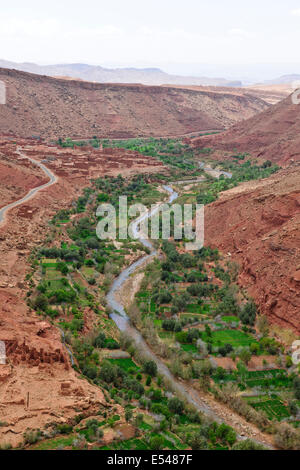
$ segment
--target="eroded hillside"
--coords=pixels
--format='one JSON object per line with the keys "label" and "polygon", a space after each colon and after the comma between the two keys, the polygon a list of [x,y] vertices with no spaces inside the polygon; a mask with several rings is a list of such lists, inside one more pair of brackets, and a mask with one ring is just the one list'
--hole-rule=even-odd
{"label": "eroded hillside", "polygon": [[249,118],[268,107],[265,101],[248,93],[243,95],[232,91],[220,93],[213,91],[196,90],[167,87],[115,84],[101,84],[59,79],[6,69],[0,69],[0,80],[6,84],[7,104],[0,107],[0,130],[2,134],[10,134],[22,137],[40,136],[44,138],[73,137],[88,138],[94,135],[100,137],[123,138],[139,136],[167,136],[182,135],[203,130],[222,130],[243,119]]}
{"label": "eroded hillside", "polygon": [[[218,150],[234,152],[246,152],[250,153],[252,157],[259,157],[279,164],[285,166],[291,162],[300,160],[300,107],[292,102],[291,95],[289,97],[254,117],[243,122],[237,124],[224,133],[214,136],[210,136],[193,139],[191,143],[195,147],[202,148],[209,147],[214,150]],[[222,160],[224,153],[219,155]]]}
{"label": "eroded hillside", "polygon": [[238,187],[223,193],[219,200],[206,207],[206,230],[205,235],[207,242],[227,253],[228,258],[237,261],[240,267],[239,282],[255,300],[262,314],[266,314],[272,322],[277,323],[285,327],[300,331],[300,203],[300,168],[298,163],[265,180],[253,183],[245,183]]}

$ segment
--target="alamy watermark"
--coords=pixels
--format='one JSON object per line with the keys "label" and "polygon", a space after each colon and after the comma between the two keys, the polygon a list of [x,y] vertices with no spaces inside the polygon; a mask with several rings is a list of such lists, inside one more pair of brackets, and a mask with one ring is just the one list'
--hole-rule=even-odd
{"label": "alamy watermark", "polygon": [[2,81],[0,81],[0,104],[1,104],[5,105],[6,103],[6,86],[4,82]]}
{"label": "alamy watermark", "polygon": [[292,85],[293,89],[295,90],[292,94],[292,103],[296,105],[299,105],[300,103],[300,81],[294,81]]}
{"label": "alamy watermark", "polygon": [[199,204],[185,204],[182,206],[178,204],[160,204],[152,205],[150,210],[142,204],[135,204],[128,207],[127,196],[119,196],[119,208],[118,215],[115,207],[110,204],[102,204],[97,208],[96,215],[100,219],[97,225],[96,232],[99,239],[104,240],[125,240],[129,238],[136,240],[167,240],[172,237],[176,240],[184,240],[186,250],[193,251],[201,249],[204,244],[204,206]]}

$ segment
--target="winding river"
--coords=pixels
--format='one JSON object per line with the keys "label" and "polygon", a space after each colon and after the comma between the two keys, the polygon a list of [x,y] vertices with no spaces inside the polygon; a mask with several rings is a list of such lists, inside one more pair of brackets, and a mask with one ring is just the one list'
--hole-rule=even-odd
{"label": "winding river", "polygon": [[[200,411],[211,417],[215,420],[221,422],[220,418],[205,404],[200,400],[192,390],[188,390],[184,385],[175,378],[163,361],[154,354],[139,331],[133,326],[128,317],[123,306],[116,298],[116,293],[120,291],[127,279],[141,267],[148,260],[157,256],[157,252],[150,241],[144,239],[139,233],[138,226],[144,219],[152,217],[159,209],[159,204],[155,209],[144,214],[137,219],[134,223],[133,232],[145,247],[150,248],[151,253],[141,258],[123,271],[115,280],[107,296],[107,303],[113,312],[111,317],[121,332],[126,332],[129,337],[133,339],[137,346],[143,353],[143,354],[156,363],[159,373],[171,382],[173,390],[183,396],[186,400]],[[162,186],[169,194],[169,198],[168,203],[172,203],[179,195],[169,186]]]}
{"label": "winding river", "polygon": [[[110,316],[117,326],[119,330],[126,333],[135,343],[138,348],[148,359],[152,360],[157,364],[158,372],[168,380],[174,392],[180,396],[185,398],[186,401],[208,417],[219,423],[225,422],[207,403],[203,401],[195,389],[191,386],[189,387],[182,382],[175,378],[166,365],[150,348],[140,332],[134,327],[125,311],[124,306],[116,299],[116,294],[120,292],[124,284],[145,262],[158,255],[158,253],[149,240],[145,240],[138,228],[140,223],[147,218],[152,217],[159,208],[159,203],[156,208],[145,213],[134,222],[133,228],[133,232],[143,245],[151,250],[151,253],[141,258],[124,270],[121,273],[115,280],[106,297],[108,305],[113,312]],[[169,198],[168,203],[171,204],[179,195],[169,186],[163,186],[164,190],[169,193]],[[271,450],[272,447],[264,442],[251,438],[256,442],[263,445]],[[238,439],[243,440],[248,438],[244,436],[238,435]],[[231,173],[226,176],[231,179]]]}

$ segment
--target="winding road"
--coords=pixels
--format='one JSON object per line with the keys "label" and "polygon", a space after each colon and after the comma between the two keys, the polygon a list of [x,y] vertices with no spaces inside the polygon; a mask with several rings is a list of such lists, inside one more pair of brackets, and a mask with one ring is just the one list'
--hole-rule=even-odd
{"label": "winding road", "polygon": [[49,177],[49,181],[46,183],[30,190],[25,196],[18,200],[7,205],[0,209],[0,226],[4,222],[6,213],[10,210],[28,201],[39,192],[56,183],[57,179],[56,175],[44,165],[40,162],[35,160],[34,159],[23,154],[19,147],[17,150],[18,155],[22,158],[28,159],[28,160],[42,169],[45,174]]}

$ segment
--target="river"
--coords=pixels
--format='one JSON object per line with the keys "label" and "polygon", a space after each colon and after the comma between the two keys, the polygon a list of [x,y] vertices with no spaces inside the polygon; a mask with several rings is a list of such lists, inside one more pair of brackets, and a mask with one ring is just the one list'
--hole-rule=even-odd
{"label": "river", "polygon": [[[121,273],[114,281],[106,297],[108,305],[112,311],[110,316],[117,326],[119,330],[126,333],[134,342],[143,355],[157,364],[158,372],[169,381],[174,392],[185,399],[191,405],[208,417],[219,423],[225,422],[207,403],[203,401],[195,389],[191,386],[186,385],[180,381],[172,374],[167,366],[150,348],[140,332],[134,326],[131,322],[123,306],[116,298],[116,294],[120,292],[127,279],[149,260],[159,254],[155,249],[150,241],[143,238],[138,229],[139,224],[144,220],[153,216],[155,212],[159,209],[160,203],[156,208],[145,213],[134,222],[133,231],[134,235],[139,238],[142,244],[151,250],[151,253],[141,258],[125,269]],[[162,186],[169,194],[169,204],[176,200],[179,195],[169,186]],[[270,445],[256,439],[251,439],[270,449],[273,449]],[[248,437],[238,435],[238,440],[244,440]]]}
{"label": "river", "polygon": [[[129,337],[133,339],[139,349],[143,354],[156,363],[159,373],[171,382],[173,390],[183,396],[186,400],[200,411],[211,417],[216,421],[220,421],[219,417],[205,404],[189,390],[173,376],[168,367],[163,362],[150,348],[141,334],[132,324],[124,309],[123,305],[116,299],[116,293],[120,291],[122,287],[129,277],[148,260],[156,256],[157,252],[150,241],[144,239],[140,236],[140,240],[143,245],[151,250],[151,253],[141,258],[123,271],[114,281],[110,290],[107,295],[107,303],[112,311],[111,317],[121,332],[125,332]],[[133,232],[137,237],[139,233],[138,226],[142,221],[153,216],[159,209],[159,204],[155,209],[144,214],[137,219],[134,224]],[[170,204],[179,196],[170,186],[162,186],[170,194],[168,202]]]}

